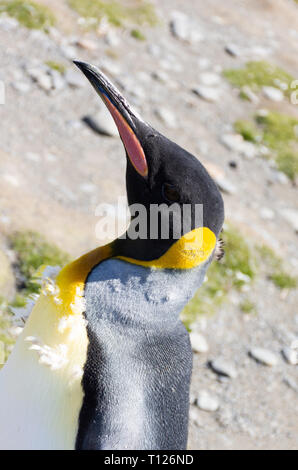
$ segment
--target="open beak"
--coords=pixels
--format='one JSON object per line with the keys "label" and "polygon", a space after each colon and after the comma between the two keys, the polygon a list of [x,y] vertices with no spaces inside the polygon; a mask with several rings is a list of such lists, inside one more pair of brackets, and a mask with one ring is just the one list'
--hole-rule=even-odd
{"label": "open beak", "polygon": [[84,74],[92,85],[107,107],[113,118],[117,127],[122,141],[129,159],[134,168],[142,177],[147,178],[148,176],[148,166],[144,151],[140,142],[136,134],[136,127],[135,122],[139,119],[135,114],[125,99],[117,89],[102,72],[99,71],[95,66],[79,61],[74,61],[74,63]]}

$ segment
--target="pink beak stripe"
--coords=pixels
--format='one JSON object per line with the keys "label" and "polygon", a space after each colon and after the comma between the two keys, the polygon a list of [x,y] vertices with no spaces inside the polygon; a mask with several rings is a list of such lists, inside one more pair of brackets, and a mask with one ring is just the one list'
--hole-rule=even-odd
{"label": "pink beak stripe", "polygon": [[130,160],[132,164],[135,169],[142,177],[146,178],[148,175],[148,167],[145,155],[142,147],[139,141],[134,133],[126,121],[114,105],[110,101],[105,95],[101,95],[115,122],[124,145]]}

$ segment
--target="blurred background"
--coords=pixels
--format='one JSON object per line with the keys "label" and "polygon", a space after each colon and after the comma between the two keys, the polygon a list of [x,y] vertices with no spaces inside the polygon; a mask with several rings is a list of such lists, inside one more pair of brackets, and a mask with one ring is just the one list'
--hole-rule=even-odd
{"label": "blurred background", "polygon": [[190,331],[194,352],[194,368],[191,399],[189,448],[194,449],[297,449],[298,429],[298,331],[297,286],[298,264],[297,242],[298,224],[297,186],[298,174],[298,2],[294,0],[165,0],[161,1],[121,0],[0,0],[0,295],[0,363],[5,361],[20,330],[12,321],[12,312],[17,312],[39,288],[32,278],[40,264],[62,264],[105,241],[95,239],[96,207],[101,203],[117,204],[117,197],[125,195],[125,156],[116,128],[87,81],[72,64],[72,59],[81,59],[97,65],[115,82],[142,117],[164,134],[197,156],[206,166],[223,193],[226,210],[224,235],[226,257],[210,267],[207,281],[183,313],[183,320]]}

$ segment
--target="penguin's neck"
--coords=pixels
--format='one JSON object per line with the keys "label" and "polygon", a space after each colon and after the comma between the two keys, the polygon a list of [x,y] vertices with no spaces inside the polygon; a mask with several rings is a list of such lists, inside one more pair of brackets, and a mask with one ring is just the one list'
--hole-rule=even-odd
{"label": "penguin's neck", "polygon": [[202,282],[205,269],[199,268],[192,270],[165,270],[151,269],[114,259],[103,262],[92,271],[88,277],[85,290],[86,306],[86,317],[88,324],[89,347],[83,382],[85,397],[80,418],[77,448],[84,449],[182,449],[186,447],[187,435],[189,390],[192,363],[192,357],[188,334],[179,319],[180,312]]}

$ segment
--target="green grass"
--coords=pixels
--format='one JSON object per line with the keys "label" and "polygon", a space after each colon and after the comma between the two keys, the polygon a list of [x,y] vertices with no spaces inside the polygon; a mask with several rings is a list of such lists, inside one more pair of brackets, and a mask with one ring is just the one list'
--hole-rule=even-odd
{"label": "green grass", "polygon": [[7,358],[10,351],[10,347],[13,345],[14,341],[10,334],[8,332],[10,325],[11,327],[11,322],[10,317],[7,312],[7,308],[8,306],[7,302],[4,298],[0,298],[0,370],[3,363],[4,364]]}
{"label": "green grass", "polygon": [[212,314],[223,302],[226,298],[227,294],[233,289],[241,289],[247,282],[251,282],[254,278],[256,273],[256,266],[254,256],[251,248],[237,229],[230,225],[223,233],[223,238],[225,245],[225,257],[219,262],[214,261],[209,268],[207,275],[208,279],[198,291],[190,302],[185,308],[182,314],[183,320],[187,328],[194,322],[198,315],[205,314]]}
{"label": "green grass", "polygon": [[136,39],[140,41],[144,41],[146,40],[146,36],[138,29],[133,29],[131,32],[131,36]]}
{"label": "green grass", "polygon": [[[297,287],[297,279],[289,274],[285,268],[282,259],[275,255],[274,251],[269,247],[265,245],[260,246],[248,243],[236,227],[229,224],[223,233],[223,239],[225,243],[225,257],[219,262],[213,261],[207,272],[207,278],[203,284],[198,290],[194,297],[185,308],[182,313],[182,319],[187,329],[191,330],[192,325],[200,315],[212,315],[228,298],[228,294],[234,290],[241,291],[244,286],[252,283],[257,276],[264,275],[280,289],[291,289]],[[240,310],[244,313],[249,314],[253,314],[257,313],[256,306],[249,298],[244,298],[240,304]]]}
{"label": "green grass", "polygon": [[281,289],[293,289],[297,287],[297,279],[289,274],[285,269],[283,261],[280,257],[276,255],[272,249],[267,246],[262,245],[257,247],[260,258],[267,269],[266,269],[268,277],[275,285]]}
{"label": "green grass", "polygon": [[242,135],[244,139],[255,143],[259,143],[267,147],[271,150],[272,155],[275,159],[278,169],[283,172],[293,181],[294,181],[298,173],[298,119],[291,116],[275,112],[268,112],[266,113],[260,113],[255,116],[254,121],[250,121],[242,120],[236,121],[234,126],[236,131]]}
{"label": "green grass", "polygon": [[66,71],[66,66],[62,63],[50,60],[48,61],[46,61],[45,64],[46,65],[53,70],[57,71],[58,72],[62,75],[64,75]]}
{"label": "green grass", "polygon": [[[287,89],[283,92],[288,96],[290,96],[291,92],[290,86],[294,79],[295,78],[281,68],[265,61],[251,61],[246,64],[245,67],[236,69],[228,69],[223,72],[224,77],[234,86],[241,89],[245,86],[249,86],[253,92],[259,92],[263,86],[270,86],[278,88],[281,83],[287,85]],[[242,98],[246,99],[245,93],[241,93]]]}
{"label": "green grass", "polygon": [[38,286],[32,281],[35,271],[42,265],[63,266],[70,260],[69,256],[54,245],[46,241],[43,236],[35,232],[29,231],[27,232],[20,232],[15,234],[10,237],[10,241],[11,247],[15,252],[17,256],[17,268],[22,275],[24,279],[23,293],[27,295],[30,293],[34,293],[38,291]]}
{"label": "green grass", "polygon": [[154,7],[152,4],[146,1],[137,0],[133,1],[118,1],[114,0],[110,1],[94,0],[69,0],[69,5],[81,16],[87,19],[93,19],[94,27],[97,27],[104,16],[110,24],[120,27],[130,24],[147,24],[150,26],[154,26],[158,22]]}
{"label": "green grass", "polygon": [[30,29],[38,29],[47,30],[51,26],[55,25],[55,17],[51,10],[47,7],[39,4],[32,1],[12,0],[0,0],[0,14],[6,12],[9,16],[18,20],[20,24]]}
{"label": "green grass", "polygon": [[245,299],[241,302],[240,307],[241,311],[246,314],[255,314],[256,312],[256,306],[253,302],[248,299]]}

